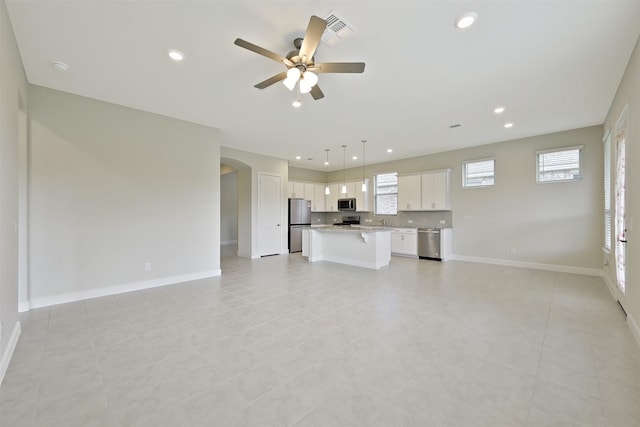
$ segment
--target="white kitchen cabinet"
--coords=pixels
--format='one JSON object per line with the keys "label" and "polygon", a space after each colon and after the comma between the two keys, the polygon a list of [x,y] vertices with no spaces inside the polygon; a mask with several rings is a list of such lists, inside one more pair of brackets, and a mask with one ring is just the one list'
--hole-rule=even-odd
{"label": "white kitchen cabinet", "polygon": [[331,211],[329,212],[337,211],[337,200],[342,197],[340,193],[341,185],[342,184],[334,183],[329,185],[330,191],[330,195],[326,195],[326,202],[325,211]]}
{"label": "white kitchen cabinet", "polygon": [[358,212],[366,212],[370,211],[369,202],[369,191],[371,191],[368,178],[365,180],[367,191],[363,192],[362,189],[362,181],[355,182],[356,186],[355,193],[356,203],[356,207]]}
{"label": "white kitchen cabinet", "polygon": [[314,186],[314,198],[312,202],[312,212],[321,212],[325,211],[326,202],[325,201],[325,184],[319,184],[315,183]]}
{"label": "white kitchen cabinet", "polygon": [[438,171],[422,174],[421,179],[421,210],[451,210],[450,195],[450,169]]}
{"label": "white kitchen cabinet", "polygon": [[393,228],[391,235],[391,254],[412,257],[418,257],[417,242],[417,228]]}
{"label": "white kitchen cabinet", "polygon": [[310,200],[311,200],[312,204],[312,209],[314,204],[315,198],[315,184],[313,183],[305,182],[304,185],[304,198]]}
{"label": "white kitchen cabinet", "polygon": [[418,175],[404,175],[398,176],[398,202],[397,207],[398,211],[403,211],[422,210],[421,197],[421,175],[417,174]]}
{"label": "white kitchen cabinet", "polygon": [[305,198],[305,183],[301,182],[293,181],[289,180],[291,181],[288,181],[288,198]]}
{"label": "white kitchen cabinet", "polygon": [[[347,182],[343,184],[346,186],[347,192],[346,194],[341,192],[340,197],[341,198],[355,198],[356,196],[356,183],[354,182]],[[342,188],[342,183],[340,186],[341,190]]]}

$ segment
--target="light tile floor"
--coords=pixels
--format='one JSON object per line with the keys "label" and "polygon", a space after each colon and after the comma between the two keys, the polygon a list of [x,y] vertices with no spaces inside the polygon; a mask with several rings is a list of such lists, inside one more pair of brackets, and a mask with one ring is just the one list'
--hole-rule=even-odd
{"label": "light tile floor", "polygon": [[378,271],[327,263],[309,264],[298,254],[250,260],[233,257],[233,248],[223,247],[222,277],[34,310],[21,316],[23,332],[0,392],[0,425],[4,427],[91,426],[518,426],[640,426],[640,351],[619,309],[600,278],[459,262],[441,263],[394,257],[391,267]]}

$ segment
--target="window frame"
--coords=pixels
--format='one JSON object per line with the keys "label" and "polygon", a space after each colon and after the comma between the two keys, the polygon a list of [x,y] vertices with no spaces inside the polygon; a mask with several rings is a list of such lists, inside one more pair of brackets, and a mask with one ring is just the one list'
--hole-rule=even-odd
{"label": "window frame", "polygon": [[612,248],[612,244],[613,226],[612,219],[611,198],[612,194],[611,187],[611,168],[612,164],[611,159],[611,134],[609,130],[603,140],[603,145],[604,155],[603,159],[604,169],[604,177],[603,181],[604,193],[603,208],[604,212],[603,225],[603,235],[604,250],[611,254]]}
{"label": "window frame", "polygon": [[[484,158],[462,161],[462,188],[466,189],[485,188],[490,188],[495,186],[496,180],[496,157],[488,157]],[[488,161],[493,161],[492,175],[493,181],[491,184],[469,185],[467,181],[467,164],[487,162]]]}
{"label": "window frame", "polygon": [[[398,170],[393,171],[381,172],[374,174],[374,215],[379,216],[384,216],[382,215],[391,216],[397,216],[397,212],[398,184]],[[396,193],[388,193],[384,195],[391,194],[395,194],[396,200],[396,213],[378,213],[378,175],[388,175],[390,174],[395,174],[396,180]]]}
{"label": "window frame", "polygon": [[[536,151],[535,160],[535,164],[536,184],[562,183],[567,183],[581,181],[583,173],[583,159],[584,145],[574,145],[576,146],[558,147],[549,149],[539,150]],[[571,179],[563,179],[541,180],[540,177],[540,156],[545,154],[559,152],[571,151],[574,150],[578,150],[578,176]]]}

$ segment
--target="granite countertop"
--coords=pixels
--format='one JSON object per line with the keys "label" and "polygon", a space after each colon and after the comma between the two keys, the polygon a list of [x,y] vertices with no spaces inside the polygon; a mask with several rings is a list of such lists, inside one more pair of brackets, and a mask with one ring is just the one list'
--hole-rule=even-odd
{"label": "granite countertop", "polygon": [[316,231],[332,231],[355,232],[370,232],[391,231],[391,227],[362,226],[355,225],[353,226],[342,226],[327,225],[323,226],[314,226],[309,228]]}

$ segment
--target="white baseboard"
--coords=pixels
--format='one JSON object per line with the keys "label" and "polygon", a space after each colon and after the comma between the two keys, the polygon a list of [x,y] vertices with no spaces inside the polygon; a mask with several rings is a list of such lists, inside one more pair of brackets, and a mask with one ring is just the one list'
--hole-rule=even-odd
{"label": "white baseboard", "polygon": [[213,277],[221,275],[221,269],[201,272],[160,278],[113,286],[57,295],[32,299],[29,303],[30,308],[38,308],[94,298],[119,294],[134,291],[164,286]]}
{"label": "white baseboard", "polygon": [[19,338],[21,334],[21,325],[19,321],[17,321],[14,327],[13,331],[1,360],[0,361],[0,385],[2,384],[3,380],[8,368]]}
{"label": "white baseboard", "polygon": [[615,284],[613,284],[604,270],[603,269],[602,276],[602,277],[610,293],[614,300],[618,301],[618,297],[616,292],[616,288]]}
{"label": "white baseboard", "polygon": [[26,312],[30,310],[30,302],[28,301],[22,301],[18,303],[18,311],[19,313]]}
{"label": "white baseboard", "polygon": [[237,240],[229,240],[227,241],[221,241],[220,244],[223,245],[235,245],[237,244]]}
{"label": "white baseboard", "polygon": [[453,260],[469,262],[489,264],[540,270],[577,274],[592,276],[602,276],[602,270],[600,269],[588,268],[580,267],[538,263],[512,260],[498,259],[479,257],[474,257],[454,254],[451,258]]}

